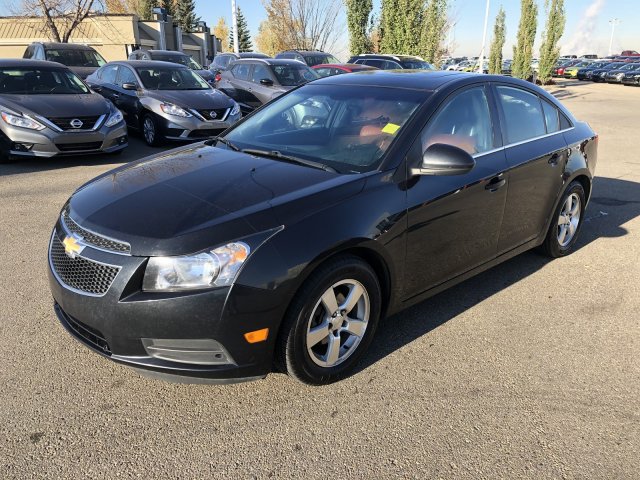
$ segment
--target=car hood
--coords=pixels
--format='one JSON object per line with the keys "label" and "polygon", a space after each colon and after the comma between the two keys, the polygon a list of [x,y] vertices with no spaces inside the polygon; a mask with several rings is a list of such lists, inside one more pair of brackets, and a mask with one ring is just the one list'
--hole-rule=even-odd
{"label": "car hood", "polygon": [[210,89],[206,90],[146,90],[145,95],[163,102],[169,102],[185,108],[207,109],[224,108],[232,106],[233,102],[228,96],[217,90]]}
{"label": "car hood", "polygon": [[49,94],[27,95],[0,95],[0,103],[4,104],[5,106],[21,113],[31,113],[46,117],[63,117],[86,116],[100,115],[108,113],[110,109],[107,101],[101,95],[91,93],[89,94]]}
{"label": "car hood", "polygon": [[193,253],[256,233],[291,223],[358,193],[365,183],[361,175],[344,175],[254,156],[221,148],[200,144],[177,149],[158,156],[132,163],[102,175],[77,190],[69,202],[71,217],[86,229],[130,243],[132,255],[176,255]]}

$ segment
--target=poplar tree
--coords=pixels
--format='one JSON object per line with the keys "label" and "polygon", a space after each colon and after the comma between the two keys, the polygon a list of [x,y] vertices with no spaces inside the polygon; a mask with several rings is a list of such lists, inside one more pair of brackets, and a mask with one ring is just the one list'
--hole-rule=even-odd
{"label": "poplar tree", "polygon": [[372,0],[345,0],[347,11],[347,23],[349,34],[350,51],[352,56],[370,52],[372,48],[370,39],[367,34],[367,30],[369,23],[369,19],[373,6]]}
{"label": "poplar tree", "polygon": [[502,52],[505,42],[506,28],[505,24],[506,16],[505,11],[501,5],[498,15],[496,17],[494,27],[493,37],[490,49],[489,64],[489,74],[502,74],[502,65],[503,59]]}
{"label": "poplar tree", "polygon": [[[247,22],[240,8],[238,6],[237,13],[238,43],[239,43],[239,52],[249,52],[253,51],[253,45],[251,39],[250,33]],[[229,35],[229,43],[230,51],[234,51],[234,44],[233,25],[231,31]]]}
{"label": "poplar tree", "polygon": [[517,78],[528,79],[532,73],[531,65],[533,57],[533,48],[537,27],[537,13],[538,9],[535,0],[521,0],[521,13],[517,37],[517,45],[514,46],[513,55],[512,75]]}
{"label": "poplar tree", "polygon": [[442,53],[442,47],[447,21],[447,0],[429,0],[425,8],[423,26],[420,33],[420,44],[419,53],[426,61],[437,65],[440,61],[440,57]]}
{"label": "poplar tree", "polygon": [[382,53],[397,53],[399,50],[399,37],[398,32],[401,19],[399,14],[400,4],[399,0],[382,0],[381,8],[380,27],[380,48]]}
{"label": "poplar tree", "polygon": [[546,0],[545,5],[547,12],[547,17],[543,42],[540,50],[539,77],[542,84],[546,84],[551,80],[554,67],[560,55],[560,51],[558,43],[564,32],[565,24],[566,20],[564,6],[564,0]]}

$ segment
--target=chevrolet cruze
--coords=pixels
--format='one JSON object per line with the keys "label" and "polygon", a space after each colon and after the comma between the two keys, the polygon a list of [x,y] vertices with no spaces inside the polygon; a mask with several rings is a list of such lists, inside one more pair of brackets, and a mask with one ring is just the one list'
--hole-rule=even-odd
{"label": "chevrolet cruze", "polygon": [[17,59],[5,59],[0,61],[0,162],[32,157],[51,157],[57,155],[82,154],[108,152],[117,153],[128,145],[127,132],[122,113],[109,102],[89,89],[78,76],[65,66],[54,62]]}
{"label": "chevrolet cruze", "polygon": [[532,84],[506,77],[445,72],[401,72],[374,71],[324,78],[295,89],[264,106],[215,139],[133,163],[106,173],[78,189],[62,208],[49,243],[50,284],[58,318],[71,335],[102,356],[155,376],[186,381],[233,381],[261,378],[276,368],[308,384],[325,384],[347,376],[368,348],[380,320],[496,264],[535,247],[555,258],[574,251],[590,194],[597,157],[597,137],[587,124],[576,119],[554,97]]}

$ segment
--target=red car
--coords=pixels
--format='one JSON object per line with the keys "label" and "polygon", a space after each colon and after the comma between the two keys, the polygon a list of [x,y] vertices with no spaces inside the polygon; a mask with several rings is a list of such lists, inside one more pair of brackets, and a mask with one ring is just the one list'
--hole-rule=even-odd
{"label": "red car", "polygon": [[377,70],[377,68],[370,66],[358,64],[350,64],[347,63],[343,64],[322,64],[312,67],[321,77],[325,77],[347,73],[351,73],[355,72],[371,70]]}

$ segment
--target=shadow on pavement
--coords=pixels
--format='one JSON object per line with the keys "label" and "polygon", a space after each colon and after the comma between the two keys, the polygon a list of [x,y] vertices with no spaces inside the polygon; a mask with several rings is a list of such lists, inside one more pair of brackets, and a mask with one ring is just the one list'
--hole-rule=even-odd
{"label": "shadow on pavement", "polygon": [[[533,251],[522,254],[476,276],[400,313],[381,321],[370,349],[354,373],[359,372],[401,348],[504,289],[535,273],[552,260]],[[623,225],[640,215],[640,183],[609,178],[595,178],[593,192],[580,233],[577,249],[582,249],[598,238],[619,238],[629,233]]]}

